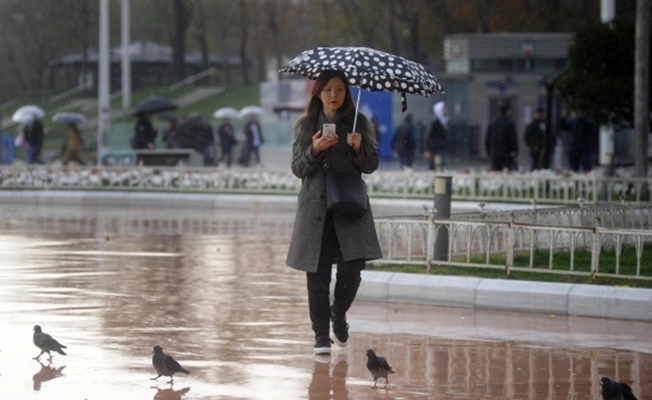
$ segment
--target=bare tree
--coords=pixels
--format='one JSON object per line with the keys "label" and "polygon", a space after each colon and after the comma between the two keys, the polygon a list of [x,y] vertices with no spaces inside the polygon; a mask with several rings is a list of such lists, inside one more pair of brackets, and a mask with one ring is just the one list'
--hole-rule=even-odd
{"label": "bare tree", "polygon": [[240,0],[240,30],[240,38],[239,53],[242,64],[241,68],[242,74],[242,80],[245,85],[250,85],[249,68],[249,64],[247,48],[248,34],[248,25],[249,21],[248,19],[247,4],[246,0]]}
{"label": "bare tree", "polygon": [[394,0],[396,13],[395,16],[406,25],[407,37],[406,56],[411,59],[420,62],[424,61],[425,56],[422,52],[421,45],[421,41],[419,36],[421,20],[421,14],[422,10],[418,7],[416,9],[406,2],[399,0]]}
{"label": "bare tree", "polygon": [[352,28],[352,33],[360,35],[362,43],[369,47],[379,47],[379,42],[382,36],[378,34],[378,28],[384,26],[381,22],[383,14],[375,9],[378,3],[376,0],[370,2],[366,0],[339,0],[343,10],[342,15],[350,20],[350,24],[347,24]]}
{"label": "bare tree", "polygon": [[280,69],[282,66],[282,55],[280,43],[280,37],[278,3],[280,3],[276,0],[266,0],[266,8],[268,16],[268,21],[269,31],[271,38],[274,55],[276,62],[276,69]]}
{"label": "bare tree", "polygon": [[[167,37],[173,48],[173,64],[169,73],[177,80],[185,76],[184,54],[187,48],[200,50],[205,68],[212,52],[221,54],[225,63],[223,82],[231,85],[250,84],[265,77],[265,68],[271,58],[279,67],[285,57],[294,57],[300,51],[317,46],[358,45],[380,48],[432,66],[441,60],[443,37],[449,33],[508,31],[573,31],[599,16],[599,4],[594,0],[408,0],[170,0],[131,0],[132,14],[137,17],[132,25],[132,38],[136,41],[159,41]],[[48,63],[59,57],[97,47],[97,0],[1,0],[0,5],[0,94],[1,99],[45,92],[54,83]],[[111,43],[117,43],[119,38],[119,2],[111,2]],[[230,75],[227,60],[238,57],[242,60],[239,75]],[[619,13],[624,4],[635,4],[635,0],[622,0],[618,2]],[[83,77],[86,67],[82,67],[79,72]],[[67,77],[64,84],[69,85],[72,79]],[[67,23],[62,23],[61,16],[65,16]],[[189,42],[185,35],[192,35]]]}
{"label": "bare tree", "polygon": [[197,14],[196,12],[197,24],[194,25],[195,28],[194,33],[194,38],[199,48],[201,56],[201,69],[204,70],[209,68],[210,62],[209,57],[210,57],[207,39],[206,24],[206,17],[204,1],[202,0],[196,0],[196,6]]}
{"label": "bare tree", "polygon": [[189,24],[191,13],[186,0],[172,0],[173,2],[174,16],[174,30],[172,38],[172,63],[171,67],[172,71],[172,76],[177,80],[181,80],[185,78],[185,54],[186,50],[185,39],[186,34]]}

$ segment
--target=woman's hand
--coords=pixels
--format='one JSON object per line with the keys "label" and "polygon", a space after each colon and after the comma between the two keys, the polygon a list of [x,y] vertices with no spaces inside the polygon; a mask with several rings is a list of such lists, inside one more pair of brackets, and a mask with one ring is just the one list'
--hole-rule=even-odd
{"label": "woman's hand", "polygon": [[354,132],[355,133],[351,133],[347,134],[347,144],[353,148],[357,155],[358,154],[360,153],[362,139],[362,135]]}
{"label": "woman's hand", "polygon": [[337,135],[331,138],[327,137],[323,135],[320,129],[314,136],[313,134],[312,141],[311,154],[315,157],[323,151],[336,144],[338,139]]}

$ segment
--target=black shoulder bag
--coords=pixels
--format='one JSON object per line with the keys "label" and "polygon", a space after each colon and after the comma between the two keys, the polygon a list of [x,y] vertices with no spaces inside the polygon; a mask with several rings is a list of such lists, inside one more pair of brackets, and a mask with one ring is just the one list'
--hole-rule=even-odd
{"label": "black shoulder bag", "polygon": [[358,217],[366,213],[369,207],[366,184],[359,174],[352,174],[333,170],[325,163],[324,165],[326,178],[327,200],[327,209],[331,211],[343,214],[352,217]]}

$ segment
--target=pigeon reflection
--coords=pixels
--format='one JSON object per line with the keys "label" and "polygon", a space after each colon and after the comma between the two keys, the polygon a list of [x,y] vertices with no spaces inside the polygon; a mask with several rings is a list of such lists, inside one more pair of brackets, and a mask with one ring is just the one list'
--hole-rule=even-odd
{"label": "pigeon reflection", "polygon": [[52,380],[59,377],[63,376],[62,372],[65,366],[57,367],[52,366],[51,360],[47,365],[43,364],[40,360],[35,360],[40,364],[41,368],[37,373],[33,375],[33,387],[34,391],[40,391],[42,383]]}
{"label": "pigeon reflection", "polygon": [[163,389],[157,388],[159,387],[154,387],[157,391],[153,398],[155,400],[180,400],[186,393],[190,391],[190,387],[186,387],[179,390],[175,390],[171,388]]}
{"label": "pigeon reflection", "polygon": [[323,399],[346,400],[351,400],[346,385],[346,379],[348,372],[348,361],[346,354],[340,354],[332,360],[332,371],[331,368],[331,356],[315,356],[315,360],[311,382],[308,389],[308,398],[311,400]]}

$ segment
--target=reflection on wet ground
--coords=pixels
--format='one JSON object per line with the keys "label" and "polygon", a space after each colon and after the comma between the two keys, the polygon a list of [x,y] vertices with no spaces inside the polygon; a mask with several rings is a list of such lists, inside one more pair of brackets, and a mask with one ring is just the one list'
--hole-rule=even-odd
{"label": "reflection on wet ground", "polygon": [[[652,324],[545,315],[507,313],[389,304],[356,303],[349,314],[353,344],[326,358],[313,357],[303,274],[290,270],[284,264],[293,211],[225,210],[208,215],[197,210],[167,210],[4,207],[0,218],[0,386],[19,399],[379,399],[599,399],[599,377],[606,375],[628,382],[641,399],[652,398]],[[151,348],[158,344],[192,373],[175,377],[174,386],[149,380],[156,375],[151,365]],[[31,359],[40,352],[32,343],[32,328],[36,323],[67,346],[68,357],[55,354],[51,363]],[[367,347],[388,358],[396,373],[390,377],[391,389],[370,390],[373,380],[365,365]]]}

